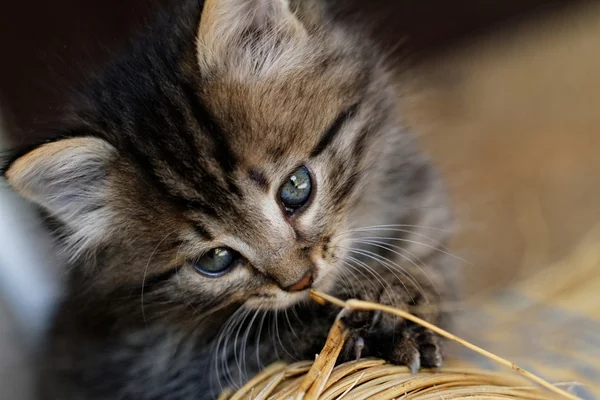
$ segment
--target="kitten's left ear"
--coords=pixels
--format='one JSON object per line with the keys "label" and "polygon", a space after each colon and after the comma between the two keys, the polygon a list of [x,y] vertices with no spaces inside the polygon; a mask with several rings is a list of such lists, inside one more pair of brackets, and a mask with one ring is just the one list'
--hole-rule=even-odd
{"label": "kitten's left ear", "polygon": [[264,45],[273,47],[301,42],[307,38],[310,31],[317,25],[316,21],[320,12],[320,8],[314,0],[206,0],[203,8],[197,40],[198,50],[201,55],[201,63],[212,65],[223,61],[223,57],[236,56],[236,52],[248,44],[248,38],[256,39],[255,45]]}
{"label": "kitten's left ear", "polygon": [[44,144],[19,157],[10,164],[6,170],[5,175],[9,183],[15,191],[25,198],[45,208],[53,214],[60,214],[60,210],[66,207],[72,207],[80,201],[91,201],[98,195],[107,175],[107,165],[117,151],[113,147],[103,140],[90,137],[80,137],[60,140]]}
{"label": "kitten's left ear", "polygon": [[39,206],[70,228],[72,241],[79,247],[96,241],[110,225],[110,211],[107,206],[108,200],[107,186],[109,171],[109,165],[116,156],[117,150],[104,140],[91,137],[77,137],[46,143],[20,156],[10,164],[4,174],[9,184],[18,194]]}

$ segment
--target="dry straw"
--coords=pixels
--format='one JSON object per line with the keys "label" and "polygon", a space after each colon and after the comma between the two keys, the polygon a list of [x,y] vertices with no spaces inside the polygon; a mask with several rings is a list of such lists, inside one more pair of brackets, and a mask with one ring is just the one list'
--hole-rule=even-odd
{"label": "dry straw", "polygon": [[[312,289],[311,295],[315,301],[323,304],[329,302],[342,308],[341,316],[353,310],[376,310],[393,314],[429,329],[517,372],[494,372],[462,368],[444,368],[442,372],[424,370],[413,376],[407,367],[391,365],[382,360],[374,359],[363,359],[335,366],[336,361],[347,335],[342,319],[338,318],[329,333],[325,346],[314,362],[302,362],[290,364],[276,363],[265,369],[235,393],[224,392],[218,400],[360,400],[367,399],[390,400],[394,399],[427,400],[451,399],[524,400],[568,399],[575,400],[579,398],[504,359],[493,354],[413,315],[404,311],[374,303],[351,299],[344,301]],[[544,388],[531,385],[533,381]]]}

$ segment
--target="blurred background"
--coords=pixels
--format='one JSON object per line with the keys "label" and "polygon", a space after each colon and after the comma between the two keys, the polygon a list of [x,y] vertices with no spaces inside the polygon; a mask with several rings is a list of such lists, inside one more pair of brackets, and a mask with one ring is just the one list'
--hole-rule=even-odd
{"label": "blurred background", "polygon": [[[590,399],[600,380],[600,234],[596,228],[600,217],[600,2],[569,0],[328,0],[338,16],[368,33],[386,50],[397,56],[399,68],[407,70],[407,121],[446,176],[456,210],[459,229],[451,250],[465,260],[465,291],[469,305],[490,304],[467,315],[458,328],[477,340],[485,336],[503,355],[531,361],[529,367],[555,380],[579,381],[589,385],[578,394]],[[44,128],[57,119],[72,87],[83,81],[86,73],[125,48],[130,37],[147,19],[159,2],[136,0],[57,0],[50,2],[35,0],[24,2],[3,1],[0,5],[0,98],[5,122],[0,146],[25,144],[44,135]],[[13,199],[0,203],[0,238],[7,237],[0,245],[0,310],[0,379],[25,382],[29,378],[14,366],[27,363],[19,347],[24,340],[18,328],[35,331],[43,323],[31,324],[43,314],[56,289],[45,284],[42,262],[32,261],[30,257],[46,258],[32,251],[45,246],[31,241],[33,228],[21,226]],[[495,331],[512,331],[510,345],[501,346],[502,338],[490,339]],[[533,354],[539,336],[550,337],[538,351],[544,354]],[[523,321],[537,321],[532,331],[522,332]],[[22,399],[25,394],[14,393],[1,399]],[[29,300],[14,299],[17,293],[26,293]],[[9,251],[28,247],[32,252]]]}

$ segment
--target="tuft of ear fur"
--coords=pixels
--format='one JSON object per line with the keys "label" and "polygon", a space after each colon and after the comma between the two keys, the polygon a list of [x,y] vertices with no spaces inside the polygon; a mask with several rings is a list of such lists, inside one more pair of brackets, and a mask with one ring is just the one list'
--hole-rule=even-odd
{"label": "tuft of ear fur", "polygon": [[289,1],[285,0],[206,0],[202,12],[198,36],[198,42],[207,48],[217,52],[222,47],[232,44],[239,40],[239,36],[251,30],[258,31],[264,31],[267,27],[274,30],[280,34],[299,35],[304,34],[304,28],[300,22],[295,16],[290,9]]}
{"label": "tuft of ear fur", "polygon": [[203,69],[213,69],[224,65],[230,68],[250,67],[247,72],[264,72],[278,62],[278,69],[291,64],[290,59],[294,51],[302,51],[311,32],[317,25],[316,20],[321,10],[310,0],[305,0],[306,4],[300,1],[280,0],[207,0],[204,5],[197,37],[197,46],[199,63]]}
{"label": "tuft of ear fur", "polygon": [[73,257],[80,251],[84,251],[98,242],[110,225],[111,215],[106,201],[107,191],[108,163],[116,156],[116,149],[102,139],[89,137],[80,137],[61,140],[44,144],[21,156],[11,163],[5,173],[8,182],[17,193],[41,207],[51,215],[66,225],[69,230],[68,244]]}
{"label": "tuft of ear fur", "polygon": [[324,17],[325,16],[324,1],[316,0],[289,0],[289,7],[290,9],[302,23],[309,32],[313,32],[319,30],[326,21]]}

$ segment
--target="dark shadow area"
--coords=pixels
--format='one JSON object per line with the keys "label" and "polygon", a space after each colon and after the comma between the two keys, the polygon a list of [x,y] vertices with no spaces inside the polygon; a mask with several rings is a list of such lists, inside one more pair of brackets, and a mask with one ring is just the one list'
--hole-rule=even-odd
{"label": "dark shadow area", "polygon": [[[0,66],[0,96],[7,107],[5,111],[16,127],[13,139],[19,144],[43,134],[44,127],[53,122],[60,113],[60,107],[68,96],[69,88],[81,81],[89,70],[105,61],[125,46],[129,37],[147,21],[153,10],[162,1],[122,0],[59,0],[51,2],[37,0],[28,2],[6,1],[0,7],[0,46],[4,59]],[[365,24],[378,40],[390,49],[402,42],[400,51],[414,62],[464,42],[516,20],[539,17],[543,13],[574,6],[575,0],[402,0],[330,0],[339,16],[359,25]]]}

